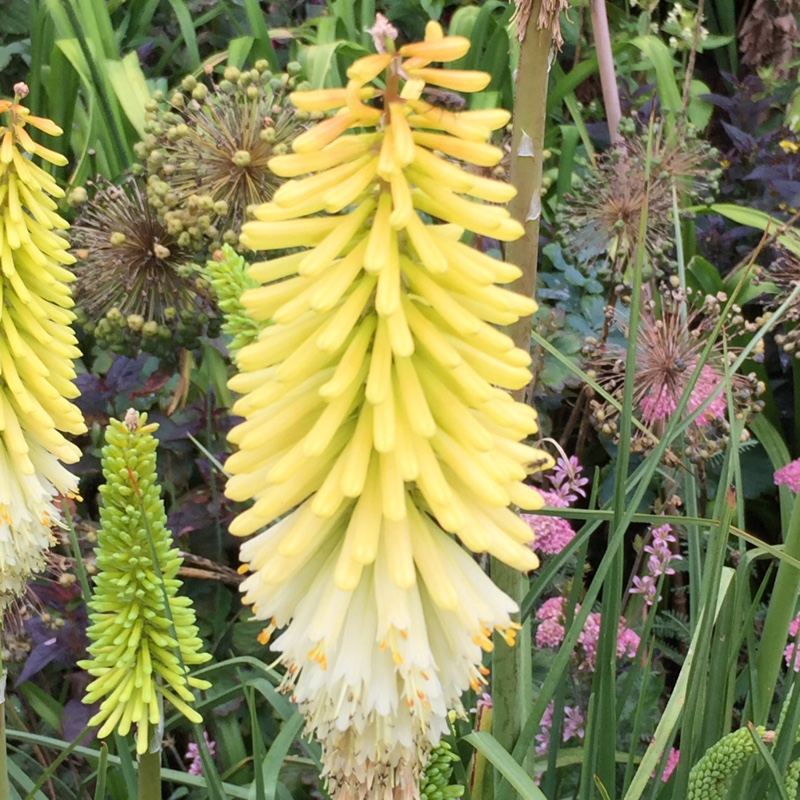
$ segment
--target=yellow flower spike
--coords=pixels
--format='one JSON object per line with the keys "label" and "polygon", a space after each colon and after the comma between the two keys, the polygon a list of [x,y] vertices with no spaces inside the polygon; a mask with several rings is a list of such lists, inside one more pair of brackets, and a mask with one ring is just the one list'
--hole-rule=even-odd
{"label": "yellow flower spike", "polygon": [[200,721],[200,716],[186,704],[194,699],[188,686],[203,689],[211,687],[208,682],[188,676],[188,667],[206,662],[211,656],[202,652],[191,601],[176,594],[181,582],[176,577],[182,560],[173,546],[155,473],[157,443],[152,433],[158,427],[131,410],[123,421],[112,420],[106,433],[107,443],[103,449],[103,471],[107,482],[102,487],[101,528],[98,536],[96,589],[90,602],[89,658],[78,663],[93,677],[83,701],[87,703],[103,701],[89,725],[102,725],[97,735],[102,739],[115,730],[124,736],[137,724],[137,753],[145,753],[150,743],[150,730],[162,720],[160,697],[166,698],[191,721]]}
{"label": "yellow flower spike", "polygon": [[53,229],[67,229],[69,224],[58,216],[53,197],[64,196],[52,177],[20,151],[40,155],[54,163],[66,163],[66,158],[35,143],[24,128],[28,124],[55,135],[61,131],[52,121],[30,115],[17,96],[14,101],[0,101],[0,219],[0,453],[0,611],[25,590],[29,577],[44,566],[46,552],[51,542],[51,525],[60,525],[61,515],[56,503],[58,495],[77,496],[77,480],[59,462],[74,463],[80,458],[80,451],[65,439],[65,433],[81,434],[87,431],[80,412],[70,401],[78,395],[72,359],[79,355],[70,325],[74,317],[68,283],[74,276],[59,265],[75,261],[66,251],[70,242],[53,233]]}
{"label": "yellow flower spike", "polygon": [[324,771],[333,800],[367,797],[381,784],[383,800],[418,798],[416,782],[428,751],[448,728],[448,710],[461,708],[461,692],[483,681],[481,659],[494,630],[513,643],[515,604],[495,587],[464,549],[489,553],[520,570],[534,569],[539,562],[528,545],[531,529],[508,506],[540,508],[543,501],[526,477],[551,461],[522,441],[537,432],[536,412],[507,394],[530,381],[530,356],[493,325],[509,325],[535,308],[535,302],[496,285],[516,279],[520,271],[458,241],[469,231],[508,241],[521,235],[522,227],[501,205],[514,195],[513,186],[478,175],[453,160],[494,167],[503,152],[488,142],[491,131],[509,122],[504,110],[453,112],[420,100],[426,83],[479,91],[490,79],[482,73],[428,68],[428,63],[462,58],[467,40],[444,36],[441,26],[431,23],[424,41],[360,59],[348,70],[348,87],[295,95],[298,106],[340,110],[310,128],[293,143],[295,154],[273,159],[276,172],[293,179],[245,225],[241,242],[256,249],[301,248],[301,252],[254,265],[249,274],[268,285],[247,291],[242,304],[255,321],[271,320],[256,342],[239,350],[232,389],[243,393],[233,410],[245,418],[228,436],[240,449],[228,459],[228,497],[255,502],[231,524],[230,533],[241,537],[263,530],[241,546],[241,557],[249,573],[241,588],[256,618],[270,621],[262,640],[279,627],[283,632],[272,642],[287,670],[285,683],[323,747]]}

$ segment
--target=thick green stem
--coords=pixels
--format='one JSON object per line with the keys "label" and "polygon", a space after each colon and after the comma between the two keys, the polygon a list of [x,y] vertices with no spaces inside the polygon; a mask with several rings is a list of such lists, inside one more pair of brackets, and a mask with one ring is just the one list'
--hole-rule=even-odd
{"label": "thick green stem", "polygon": [[[513,288],[530,298],[535,294],[543,164],[547,89],[552,38],[551,30],[537,28],[542,0],[533,0],[521,44],[517,76],[510,177],[519,194],[509,204],[511,215],[525,225],[524,236],[507,247],[507,258],[523,271]],[[497,636],[492,661],[493,734],[506,750],[512,751],[522,729],[532,697],[531,642],[530,621],[520,630],[515,648],[510,648]],[[520,603],[529,587],[529,582],[526,576],[493,558],[492,575],[496,585]],[[530,348],[530,319],[521,319],[511,332],[516,344],[527,352]]]}
{"label": "thick green stem", "polygon": [[[752,704],[753,718],[757,725],[767,721],[787,639],[789,625],[794,614],[797,595],[800,588],[800,570],[781,560],[778,570],[766,619],[756,662],[757,682]],[[784,550],[787,555],[795,559],[800,559],[800,494],[795,499],[791,517],[784,541]]]}
{"label": "thick green stem", "polygon": [[8,774],[8,760],[6,736],[6,726],[5,705],[7,674],[4,668],[0,664],[0,800],[9,800],[10,794],[10,788]]}
{"label": "thick green stem", "polygon": [[[523,274],[513,286],[516,291],[532,297],[535,291],[537,269],[539,226],[542,203],[541,199],[547,95],[552,35],[549,29],[539,29],[537,25],[542,0],[533,0],[524,37],[521,42],[516,84],[510,171],[510,178],[518,193],[509,204],[509,210],[513,217],[524,224],[525,235],[507,246],[507,260],[521,268]],[[526,350],[530,347],[529,320],[523,319],[515,326],[514,337],[517,345]]]}
{"label": "thick green stem", "polygon": [[161,751],[160,749],[155,752],[146,752],[139,757],[138,768],[138,800],[160,800],[162,795],[161,790]]}

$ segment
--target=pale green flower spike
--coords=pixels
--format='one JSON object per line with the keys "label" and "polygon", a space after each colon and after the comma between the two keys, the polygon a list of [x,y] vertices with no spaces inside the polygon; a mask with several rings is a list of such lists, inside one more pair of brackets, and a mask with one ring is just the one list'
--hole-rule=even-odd
{"label": "pale green flower spike", "polygon": [[228,347],[233,355],[244,346],[256,341],[260,332],[266,323],[257,322],[247,314],[241,300],[245,291],[261,286],[258,282],[248,274],[249,267],[245,259],[230,246],[226,244],[215,254],[215,258],[207,262],[201,273],[211,284],[219,306],[226,318],[222,326],[223,332],[233,338]]}
{"label": "pale green flower spike", "polygon": [[[686,800],[724,800],[729,780],[733,776],[740,770],[751,756],[756,753],[757,749],[749,730],[744,727],[727,735],[709,748],[701,759],[690,771]],[[756,733],[767,743],[774,741],[775,733],[760,726],[756,728]]]}
{"label": "pale green flower spike", "polygon": [[448,800],[461,797],[464,793],[464,787],[460,785],[451,785],[454,762],[458,761],[458,757],[452,750],[447,741],[441,740],[438,746],[431,751],[420,781],[420,800]]}
{"label": "pale green flower spike", "polygon": [[190,598],[177,595],[182,582],[176,577],[182,560],[171,539],[156,474],[156,424],[146,424],[147,416],[129,409],[124,422],[112,419],[106,431],[107,442],[102,452],[103,475],[101,521],[96,551],[98,572],[90,605],[89,658],[78,664],[96,679],[88,686],[84,703],[104,700],[89,725],[102,725],[97,735],[103,739],[115,730],[124,736],[137,724],[137,753],[147,753],[153,726],[157,728],[163,719],[162,702],[165,698],[192,722],[202,722],[201,716],[188,705],[195,699],[189,687],[206,690],[211,684],[188,675],[188,667],[210,660],[210,655],[202,651]]}

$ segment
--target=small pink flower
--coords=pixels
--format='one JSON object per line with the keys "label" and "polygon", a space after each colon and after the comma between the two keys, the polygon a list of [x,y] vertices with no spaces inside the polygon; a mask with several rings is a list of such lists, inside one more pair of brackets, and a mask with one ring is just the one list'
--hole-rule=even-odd
{"label": "small pink flower", "polygon": [[800,630],[800,614],[795,616],[790,624],[789,631],[789,635],[791,638],[795,638]]}
{"label": "small pink flower", "polygon": [[[187,773],[193,775],[201,775],[203,770],[202,761],[198,746],[195,742],[189,742],[187,746],[185,757],[189,763]],[[203,730],[203,735],[207,746],[212,757],[216,754],[216,745],[215,741],[210,739],[207,732]]]}
{"label": "small pink flower", "polygon": [[800,459],[796,459],[778,470],[774,474],[774,481],[775,485],[787,485],[792,491],[796,492],[800,491]]}
{"label": "small pink flower", "polygon": [[[582,741],[585,735],[585,719],[580,706],[564,706],[564,718],[562,728],[562,741],[566,742],[573,737]],[[540,725],[540,732],[534,737],[537,743],[534,749],[536,754],[541,756],[548,752],[550,744],[550,737],[554,707],[554,703],[552,701],[545,710]]]}
{"label": "small pink flower", "polygon": [[787,645],[784,651],[784,659],[787,667],[792,669],[796,672],[800,672],[800,647],[796,646],[794,641]]}
{"label": "small pink flower", "polygon": [[[553,488],[553,492],[559,496],[563,501],[561,505],[565,507],[570,505],[576,501],[579,495],[585,497],[583,486],[589,483],[589,479],[582,476],[582,466],[577,457],[573,455],[566,459],[559,456],[552,471],[548,474],[548,478]],[[548,501],[548,505],[559,507],[559,503]]]}
{"label": "small pink flower", "polygon": [[[665,767],[660,780],[666,783],[679,762],[680,754],[680,750],[673,747],[669,751]],[[655,778],[655,772],[650,775]]]}
{"label": "small pink flower", "polygon": [[651,573],[642,577],[638,576],[634,576],[632,583],[633,585],[629,592],[631,595],[636,594],[640,594],[647,606],[651,606],[656,602],[661,599],[657,594],[657,590],[656,579]]}
{"label": "small pink flower", "polygon": [[[674,413],[685,387],[681,382],[669,382],[665,381],[652,392],[641,399],[640,405],[645,423],[651,425],[656,421],[666,419]],[[687,402],[687,412],[692,413],[719,387],[720,377],[712,367],[706,364],[701,369],[698,377]],[[696,422],[701,425],[708,424],[725,414],[727,405],[724,393],[720,392],[714,398],[709,405],[697,418]],[[687,365],[685,372],[689,374],[695,369],[695,364]]]}
{"label": "small pink flower", "polygon": [[546,619],[563,617],[564,613],[564,605],[567,599],[561,596],[550,598],[543,602],[537,611],[535,616],[539,619]]}
{"label": "small pink flower", "polygon": [[570,523],[565,518],[536,514],[521,514],[522,519],[527,522],[534,534],[534,538],[531,544],[532,549],[544,554],[553,554],[561,552],[575,538],[575,532]]}
{"label": "small pink flower", "polygon": [[618,632],[617,655],[620,658],[625,657],[630,658],[634,658],[638,650],[640,642],[640,636],[634,631],[626,625],[625,618],[621,618]]}
{"label": "small pink flower", "polygon": [[565,627],[552,617],[544,620],[537,627],[535,635],[535,642],[538,647],[548,647],[555,648],[559,646],[563,641],[565,633]]}
{"label": "small pink flower", "polygon": [[565,633],[564,622],[564,604],[566,599],[562,597],[555,597],[547,600],[540,606],[535,615],[541,621],[536,630],[535,637],[535,642],[538,647],[558,647],[563,641]]}

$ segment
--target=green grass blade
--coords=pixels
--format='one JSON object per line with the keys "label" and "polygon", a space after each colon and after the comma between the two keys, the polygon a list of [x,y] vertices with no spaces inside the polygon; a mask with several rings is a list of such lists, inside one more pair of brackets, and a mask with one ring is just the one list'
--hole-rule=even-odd
{"label": "green grass blade", "polygon": [[181,35],[187,51],[189,69],[194,72],[200,69],[201,63],[197,38],[194,24],[192,20],[191,14],[186,4],[180,0],[169,0],[169,3],[173,10],[178,21]]}
{"label": "green grass blade", "polygon": [[106,794],[106,786],[108,763],[108,748],[104,741],[100,746],[99,764],[98,762],[96,785],[94,795],[94,800],[105,800]]}
{"label": "green grass blade", "polygon": [[298,710],[289,720],[284,721],[280,731],[273,742],[263,762],[262,769],[264,784],[264,795],[266,800],[275,800],[276,796],[279,776],[282,765],[295,740],[299,737],[304,725],[304,718]]}
{"label": "green grass blade", "polygon": [[140,63],[138,55],[135,51],[128,54],[121,60],[105,60],[105,70],[117,101],[139,137],[144,139],[145,131],[145,104],[150,97],[150,93]]}
{"label": "green grass blade", "polygon": [[[789,626],[794,615],[800,583],[800,570],[784,561],[780,561],[765,621],[757,659],[758,676],[756,694],[751,700],[754,720],[759,724],[767,719],[775,686],[782,662]],[[784,534],[786,554],[800,560],[800,498],[799,494],[795,501],[788,528]]]}
{"label": "green grass blade", "polygon": [[749,722],[747,726],[760,758],[764,761],[770,778],[777,797],[781,800],[790,800],[783,783],[783,778],[782,774],[763,740],[756,730],[753,723]]}
{"label": "green grass blade", "polygon": [[[623,800],[639,800],[651,779],[651,773],[655,770],[671,739],[685,706],[690,673],[692,672],[700,634],[700,627],[698,626],[688,650],[685,660],[651,742],[642,758],[640,765],[628,789],[624,795]],[[734,577],[734,571],[729,568],[723,568],[716,599],[716,604],[713,610],[713,617],[715,620]],[[700,614],[705,614],[710,609],[704,609]]]}
{"label": "green grass blade", "polygon": [[522,800],[548,800],[545,796],[527,773],[515,760],[497,741],[492,735],[487,732],[483,731],[470,734],[463,739],[470,744],[486,758],[500,774],[504,777],[517,793]]}
{"label": "green grass blade", "polygon": [[676,83],[674,62],[672,52],[661,39],[653,35],[635,37],[631,43],[640,50],[649,59],[655,71],[659,95],[663,107],[668,113],[678,116],[682,111],[682,101],[681,94]]}
{"label": "green grass blade", "polygon": [[279,61],[275,52],[269,32],[259,0],[244,0],[244,6],[251,33],[255,40],[253,52],[257,57],[267,59],[272,72],[277,73],[280,69]]}

